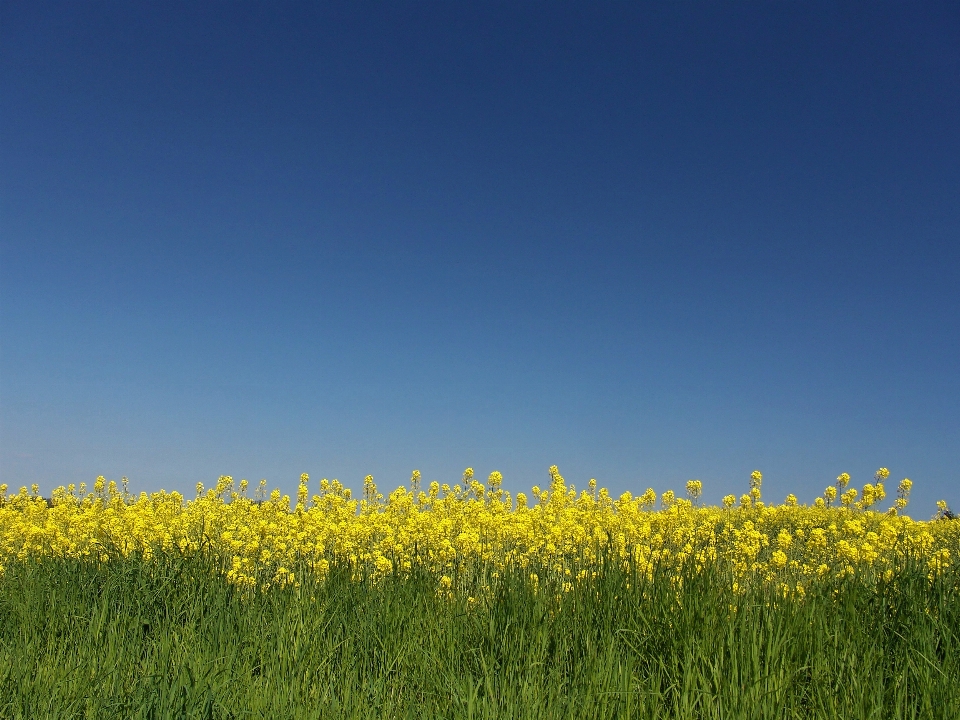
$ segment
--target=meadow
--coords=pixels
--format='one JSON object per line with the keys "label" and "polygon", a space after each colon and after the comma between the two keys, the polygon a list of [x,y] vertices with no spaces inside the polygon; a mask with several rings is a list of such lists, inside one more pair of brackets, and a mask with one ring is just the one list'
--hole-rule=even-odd
{"label": "meadow", "polygon": [[480,483],[468,468],[459,484],[422,487],[419,475],[384,498],[368,476],[359,499],[338,482],[301,480],[296,499],[224,477],[189,501],[176,493],[132,494],[100,477],[91,488],[61,487],[47,501],[36,490],[0,491],[0,718],[960,718],[960,522],[948,518],[944,505],[934,520],[918,521],[905,515],[912,483],[904,479],[886,509],[886,469],[857,491],[842,474],[813,505],[764,503],[761,473],[751,475],[743,496],[702,507],[700,481],[689,481],[685,497],[652,491],[614,498],[592,481],[579,492],[551,467],[549,486],[512,496],[496,472]]}

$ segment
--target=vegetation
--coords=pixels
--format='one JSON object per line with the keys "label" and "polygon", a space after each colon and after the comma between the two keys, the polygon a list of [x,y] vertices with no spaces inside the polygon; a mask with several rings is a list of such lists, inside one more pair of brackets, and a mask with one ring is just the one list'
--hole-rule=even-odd
{"label": "vegetation", "polygon": [[884,496],[882,471],[870,489],[851,497],[845,479],[814,506],[763,505],[758,472],[746,497],[720,508],[698,507],[699,482],[688,483],[688,499],[646,494],[614,500],[594,485],[577,495],[553,467],[550,489],[511,499],[493,475],[484,486],[467,473],[460,487],[419,490],[419,477],[384,500],[369,478],[361,502],[334,481],[308,502],[304,486],[293,509],[282,495],[249,499],[226,478],[188,503],[174,493],[134,497],[100,479],[90,494],[65,487],[50,504],[32,493],[4,494],[0,510],[0,718],[954,718],[960,713],[960,572],[954,562],[960,551],[960,521],[917,522],[903,515],[909,483],[889,512],[872,509]]}

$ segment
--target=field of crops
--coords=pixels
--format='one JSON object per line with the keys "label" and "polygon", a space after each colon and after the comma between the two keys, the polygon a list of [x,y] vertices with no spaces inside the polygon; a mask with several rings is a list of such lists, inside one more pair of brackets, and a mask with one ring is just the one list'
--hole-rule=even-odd
{"label": "field of crops", "polygon": [[0,718],[395,718],[960,718],[960,523],[947,515],[921,522],[905,516],[911,484],[904,479],[887,500],[885,469],[859,491],[842,474],[813,505],[764,503],[759,472],[752,474],[741,498],[725,497],[722,507],[703,507],[699,480],[687,483],[685,498],[653,491],[614,498],[592,481],[579,493],[552,467],[549,487],[510,495],[497,472],[481,483],[468,468],[459,484],[422,487],[419,473],[384,499],[369,476],[358,500],[337,481],[313,484],[303,475],[296,499],[226,477],[188,502],[178,493],[131,494],[99,477],[92,488],[59,488],[49,501],[28,490],[0,495]]}

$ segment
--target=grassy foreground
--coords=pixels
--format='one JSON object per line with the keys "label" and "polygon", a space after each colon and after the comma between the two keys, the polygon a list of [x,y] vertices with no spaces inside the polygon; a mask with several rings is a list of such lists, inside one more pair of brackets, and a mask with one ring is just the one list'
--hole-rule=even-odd
{"label": "grassy foreground", "polygon": [[931,577],[924,562],[866,582],[855,576],[817,582],[802,596],[783,596],[767,583],[733,592],[731,576],[719,568],[633,572],[621,562],[599,562],[597,575],[578,580],[562,592],[530,581],[529,569],[500,568],[494,580],[475,567],[452,596],[439,592],[435,573],[417,570],[371,582],[335,565],[321,575],[304,568],[296,585],[243,588],[227,581],[218,562],[203,553],[169,550],[145,559],[136,553],[109,559],[29,558],[11,561],[0,578],[0,718],[955,718],[960,716],[960,578],[955,568]]}
{"label": "grassy foreground", "polygon": [[593,480],[579,492],[551,466],[549,487],[510,494],[496,471],[482,484],[467,467],[460,484],[421,486],[420,472],[385,498],[368,475],[360,499],[336,480],[314,484],[303,474],[295,500],[261,483],[251,499],[247,481],[225,476],[190,500],[175,492],[133,495],[112,481],[55,489],[47,500],[35,488],[10,492],[0,484],[0,718],[717,718],[837,718],[959,718],[960,710],[960,526],[942,502],[936,520],[919,522],[904,514],[913,482],[901,479],[891,505],[884,510],[886,467],[858,491],[844,472],[809,506],[790,494],[781,505],[762,500],[760,471],[750,474],[748,492],[714,507],[701,505],[702,482],[687,481],[685,498],[651,489],[614,498]]}

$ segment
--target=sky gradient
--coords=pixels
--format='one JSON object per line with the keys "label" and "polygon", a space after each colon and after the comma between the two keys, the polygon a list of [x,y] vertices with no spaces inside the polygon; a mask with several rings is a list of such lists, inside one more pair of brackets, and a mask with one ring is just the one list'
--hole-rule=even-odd
{"label": "sky gradient", "polygon": [[861,486],[880,465],[915,481],[913,516],[929,517],[940,497],[960,507],[960,17],[951,3],[502,3],[2,3],[0,16],[0,483],[54,485],[127,475],[134,490],[191,489],[224,473],[293,490],[301,471],[359,488],[366,473],[391,490],[418,468],[426,481],[455,482],[467,465],[483,476],[497,468],[514,491],[545,481],[551,463],[580,488],[593,476],[613,491],[681,490],[686,479],[701,478],[707,501],[747,490],[750,471],[763,470],[765,497],[779,502],[791,490],[808,503],[844,470]]}

